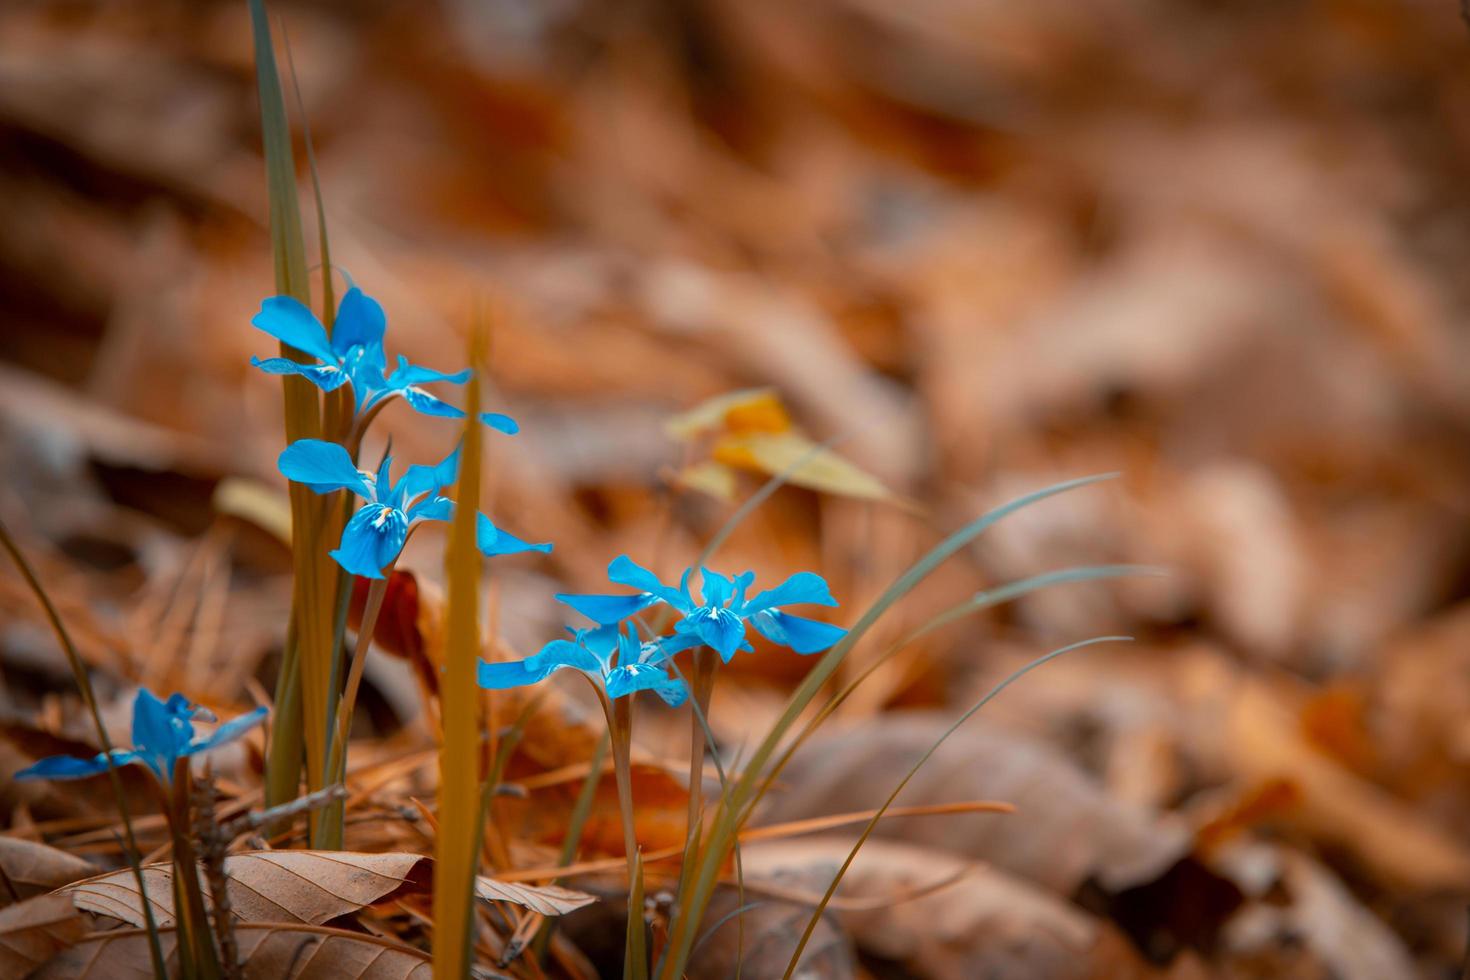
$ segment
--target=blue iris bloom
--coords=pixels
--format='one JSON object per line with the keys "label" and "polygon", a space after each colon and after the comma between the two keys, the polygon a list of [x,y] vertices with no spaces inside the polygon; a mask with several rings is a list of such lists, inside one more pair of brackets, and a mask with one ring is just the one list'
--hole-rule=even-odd
{"label": "blue iris bloom", "polygon": [[[113,749],[111,764],[120,766],[142,761],[165,783],[170,782],[177,759],[205,752],[236,739],[263,721],[269,711],[264,707],[259,707],[220,726],[212,733],[202,738],[195,737],[193,720],[214,721],[209,712],[189,702],[183,695],[176,693],[163,702],[146,689],[140,689],[135,699],[132,727],[133,749]],[[63,756],[48,757],[15,774],[14,779],[68,779],[81,778],[104,772],[110,767],[106,753],[100,753],[91,759]]]}
{"label": "blue iris bloom", "polygon": [[[307,306],[289,295],[266,298],[259,313],[251,321],[255,327],[316,360],[305,364],[286,357],[251,358],[252,365],[268,373],[304,376],[323,391],[333,391],[345,384],[351,385],[357,412],[364,412],[389,399],[399,396],[422,415],[462,419],[464,412],[423,389],[424,384],[439,382],[463,385],[471,375],[468,369],[450,374],[410,364],[404,356],[399,356],[397,369],[387,375],[384,341],[387,320],[380,304],[353,285],[340,301],[330,338],[322,324]],[[514,435],[519,429],[514,419],[498,413],[481,413],[480,420],[501,432]]]}
{"label": "blue iris bloom", "polygon": [[769,640],[805,655],[828,649],[847,633],[840,627],[784,612],[780,607],[797,604],[838,606],[823,578],[811,572],[797,572],[776,588],[764,590],[747,599],[746,594],[755,577],[750,571],[731,579],[701,567],[702,601],[695,601],[689,588],[693,569],[686,570],[677,588],[665,585],[652,573],[623,554],[609,563],[609,580],[639,590],[634,595],[590,595],[558,594],[556,598],[601,625],[617,623],[660,602],[668,605],[682,615],[675,625],[676,635],[689,636],[717,651],[726,663],[736,651],[752,649],[746,639],[747,622]]}
{"label": "blue iris bloom", "polygon": [[[456,480],[459,463],[458,447],[436,466],[411,465],[396,483],[390,478],[391,457],[385,457],[376,475],[357,468],[344,446],[323,440],[305,439],[291,444],[279,455],[278,468],[289,479],[306,485],[320,495],[345,488],[367,501],[345,525],[339,547],[329,553],[347,572],[369,578],[382,579],[382,569],[398,558],[412,526],[423,521],[447,521],[453,514],[453,502],[439,493]],[[477,543],[482,553],[491,556],[529,551],[550,552],[551,543],[528,543],[495,526],[481,513],[477,522]]]}
{"label": "blue iris bloom", "polygon": [[677,707],[686,699],[688,692],[685,682],[671,673],[667,662],[680,651],[699,645],[702,641],[691,634],[677,634],[641,643],[630,627],[621,631],[617,624],[582,630],[571,630],[573,640],[554,639],[535,655],[516,661],[491,663],[481,661],[478,666],[478,682],[481,687],[496,690],[535,684],[561,668],[578,669],[601,683],[609,698],[617,698],[643,690],[652,690],[670,706]]}

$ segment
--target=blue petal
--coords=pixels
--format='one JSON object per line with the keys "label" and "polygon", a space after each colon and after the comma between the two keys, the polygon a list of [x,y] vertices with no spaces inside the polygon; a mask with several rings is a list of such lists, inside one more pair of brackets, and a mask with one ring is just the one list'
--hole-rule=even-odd
{"label": "blue petal", "polygon": [[620,629],[617,624],[609,624],[590,629],[574,630],[573,633],[577,643],[589,651],[597,660],[603,672],[610,668],[613,654],[619,646]]}
{"label": "blue petal", "polygon": [[773,642],[788,647],[797,653],[805,655],[820,652],[831,647],[847,634],[845,629],[826,623],[774,610],[770,610],[755,614],[750,621],[755,629]]}
{"label": "blue petal", "polygon": [[497,527],[482,513],[477,515],[476,539],[479,550],[488,557],[533,551],[547,553],[554,547],[550,542],[536,543],[528,543]]}
{"label": "blue petal", "polygon": [[702,592],[705,604],[712,606],[725,606],[732,595],[733,587],[731,580],[723,575],[701,567],[702,585]]}
{"label": "blue petal", "polygon": [[744,641],[745,627],[741,618],[729,610],[715,607],[702,607],[675,626],[679,633],[694,632],[705,644],[718,652],[724,662],[728,662]]}
{"label": "blue petal", "polygon": [[171,765],[193,737],[192,721],[193,707],[181,694],[172,694],[167,701],[162,701],[145,688],[140,688],[134,700],[132,726],[132,743],[140,756],[160,759]]}
{"label": "blue petal", "polygon": [[608,577],[612,582],[629,586],[641,592],[648,593],[669,604],[682,613],[688,614],[694,608],[685,593],[665,585],[650,571],[634,562],[626,555],[620,555],[609,564]]}
{"label": "blue petal", "polygon": [[537,683],[557,670],[568,667],[600,676],[602,667],[597,658],[577,643],[565,640],[553,640],[538,653],[518,661],[492,663],[481,661],[478,665],[478,682],[481,687],[491,689],[503,689]]}
{"label": "blue petal", "polygon": [[381,504],[367,504],[356,513],[344,529],[339,548],[329,553],[347,572],[364,577],[378,579],[382,578],[381,569],[399,556],[407,534],[407,517],[401,512]]}
{"label": "blue petal", "polygon": [[557,594],[555,598],[593,621],[603,625],[616,624],[638,613],[660,600],[649,592],[625,596],[568,594]]}
{"label": "blue petal", "polygon": [[221,725],[211,734],[201,739],[193,740],[187,747],[183,754],[190,755],[206,752],[239,738],[252,728],[262,723],[268,714],[268,709],[262,706],[239,716]]}
{"label": "blue petal", "polygon": [[810,572],[798,572],[777,587],[759,592],[743,606],[740,612],[744,615],[752,615],[763,610],[779,606],[806,603],[835,607],[839,604],[832,596],[826,582],[821,576]]}
{"label": "blue petal", "polygon": [[302,439],[291,444],[279,455],[278,469],[289,479],[306,485],[319,494],[346,488],[366,499],[372,499],[373,490],[356,466],[345,448],[337,443],[314,439]]}
{"label": "blue petal", "polygon": [[435,492],[454,483],[457,478],[462,446],[458,446],[438,464],[433,466],[414,465],[410,466],[393,491],[396,501],[408,501],[424,493]]}
{"label": "blue petal", "polygon": [[512,435],[519,433],[519,426],[515,419],[507,415],[489,412],[483,412],[478,416],[481,422],[505,434]]}
{"label": "blue petal", "polygon": [[251,321],[252,325],[281,341],[290,347],[329,363],[336,363],[338,359],[328,340],[325,330],[320,322],[308,308],[291,296],[275,296],[263,301],[261,310]]}
{"label": "blue petal", "polygon": [[359,346],[369,350],[375,346],[381,350],[386,328],[386,317],[380,304],[354,285],[343,297],[338,307],[330,340],[331,346],[337,355],[337,360],[341,361],[352,347]]}
{"label": "blue petal", "polygon": [[330,364],[303,364],[290,359],[281,357],[262,359],[252,356],[250,364],[270,374],[281,375],[298,375],[306,378],[320,389],[329,392],[334,390],[350,380],[348,373]]}
{"label": "blue petal", "polygon": [[[55,756],[44,758],[27,768],[15,773],[12,778],[16,780],[37,779],[68,779],[83,778],[104,772],[109,768],[106,753],[100,753],[92,758],[86,759],[69,756]],[[121,766],[140,760],[139,754],[131,750],[113,749],[112,754],[113,765]]]}
{"label": "blue petal", "polygon": [[356,407],[359,411],[363,409],[366,400],[376,401],[384,396],[386,383],[384,378],[385,356],[381,343],[364,346],[353,346],[344,356],[343,368],[350,380],[354,391]]}
{"label": "blue petal", "polygon": [[640,662],[654,664],[664,663],[682,651],[703,645],[703,642],[695,632],[677,633],[661,637],[651,642],[643,644],[638,658]]}
{"label": "blue petal", "polygon": [[409,386],[397,390],[415,411],[428,416],[450,418],[464,418],[464,411],[415,386]]}
{"label": "blue petal", "polygon": [[410,508],[407,514],[410,523],[423,520],[447,521],[452,518],[454,503],[449,497],[435,496],[427,498]]}
{"label": "blue petal", "polygon": [[678,707],[687,697],[687,688],[683,681],[670,676],[664,667],[641,663],[634,663],[626,666],[620,666],[610,671],[605,680],[606,691],[610,698],[622,697],[643,690],[654,690],[670,707]]}
{"label": "blue petal", "polygon": [[472,376],[469,368],[451,374],[424,367],[411,364],[405,356],[399,355],[398,366],[389,378],[388,383],[390,387],[400,390],[409,386],[428,383],[443,382],[454,384],[463,384]]}

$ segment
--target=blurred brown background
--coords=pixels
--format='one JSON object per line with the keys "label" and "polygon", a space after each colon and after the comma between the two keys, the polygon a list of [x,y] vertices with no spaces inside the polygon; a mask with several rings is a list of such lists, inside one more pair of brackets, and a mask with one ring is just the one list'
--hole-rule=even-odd
{"label": "blurred brown background", "polygon": [[[1119,469],[1121,481],[1046,503],[994,531],[917,595],[883,633],[889,640],[977,588],[1068,564],[1118,560],[1168,566],[1168,579],[1067,587],[926,639],[844,708],[842,733],[796,772],[772,819],[875,806],[938,717],[893,708],[959,710],[1025,657],[1095,632],[1131,632],[1140,643],[1049,665],[987,709],[907,800],[988,796],[1017,801],[1027,816],[890,826],[928,861],[966,854],[996,866],[962,888],[975,918],[955,927],[912,905],[863,934],[858,953],[913,975],[1116,975],[1125,969],[1205,976],[1453,976],[1470,878],[1470,472],[1464,317],[1470,305],[1470,36],[1453,3],[983,0],[748,0],[275,3],[321,170],[333,258],[388,309],[390,353],[453,370],[477,302],[493,308],[490,404],[520,418],[522,435],[492,441],[492,513],[516,534],[557,542],[553,557],[496,566],[500,628],[525,653],[563,622],[550,592],[598,585],[607,559],[625,551],[671,574],[690,560],[731,507],[669,484],[685,450],[664,435],[665,418],[732,389],[771,385],[813,439],[848,434],[839,451],[918,504],[917,512],[787,488],[741,530],[717,564],[774,577],[803,566],[826,573],[851,619],[926,546],[988,505],[1065,477]],[[273,344],[247,322],[273,288],[247,12],[244,2],[9,2],[0,14],[0,517],[20,527],[124,675],[235,702],[278,639],[285,563],[266,535],[219,521],[210,496],[226,475],[279,484],[280,388],[247,364]],[[23,593],[9,580],[0,600],[7,711],[26,717],[66,685]],[[714,711],[721,735],[737,745],[776,709],[802,663],[776,656],[745,662]],[[454,429],[395,410],[387,419],[397,456],[439,458]],[[384,725],[411,719],[417,703],[381,674]],[[408,562],[433,579],[440,539],[418,535]],[[185,582],[211,588],[178,613]]]}

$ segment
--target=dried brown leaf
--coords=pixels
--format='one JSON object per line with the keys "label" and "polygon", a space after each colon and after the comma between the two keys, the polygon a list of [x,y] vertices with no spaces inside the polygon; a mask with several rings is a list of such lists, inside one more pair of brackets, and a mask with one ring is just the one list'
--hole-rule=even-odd
{"label": "dried brown leaf", "polygon": [[[241,924],[234,928],[245,978],[280,980],[426,980],[432,976],[431,958],[425,952],[375,937],[307,925]],[[32,975],[37,980],[113,980],[122,976],[151,976],[147,934],[141,930],[122,930],[98,935],[65,950]],[[171,928],[160,935],[165,957],[172,961],[177,935]]]}
{"label": "dried brown leaf", "polygon": [[41,895],[0,910],[0,975],[11,977],[27,976],[31,971],[83,937],[88,932],[88,922],[67,897],[59,895]]}
{"label": "dried brown leaf", "polygon": [[[408,852],[375,854],[300,850],[247,851],[226,857],[225,866],[233,915],[242,922],[298,922],[319,925],[407,891],[418,891],[427,887],[429,858]],[[58,893],[69,896],[79,909],[107,915],[135,926],[143,925],[143,915],[131,871],[125,869],[71,884]],[[157,924],[166,926],[174,924],[173,865],[157,863],[144,869],[145,885]]]}
{"label": "dried brown leaf", "polygon": [[0,891],[0,907],[16,899],[22,900],[49,892],[61,886],[95,874],[97,870],[92,864],[65,851],[37,842],[11,837],[0,837],[0,868],[10,887]]}
{"label": "dried brown leaf", "polygon": [[478,876],[475,881],[475,896],[484,901],[509,901],[544,916],[561,916],[597,901],[597,896],[555,885],[537,886],[499,880],[485,876]]}

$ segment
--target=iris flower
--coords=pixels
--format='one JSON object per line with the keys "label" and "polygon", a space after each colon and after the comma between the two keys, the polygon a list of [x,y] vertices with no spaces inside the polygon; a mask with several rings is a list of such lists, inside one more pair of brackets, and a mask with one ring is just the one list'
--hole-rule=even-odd
{"label": "iris flower", "polygon": [[[384,343],[386,319],[382,306],[354,285],[341,299],[330,336],[310,309],[292,296],[274,296],[263,301],[261,310],[251,321],[254,326],[315,360],[305,364],[286,357],[251,358],[252,365],[268,373],[302,376],[328,393],[348,383],[352,387],[357,413],[364,413],[397,396],[421,414],[461,419],[465,412],[426,391],[422,385],[437,382],[464,384],[471,375],[468,369],[451,374],[413,365],[400,354],[397,368],[387,376]],[[486,412],[479,415],[482,422],[502,432],[515,435],[519,425],[507,415]]]}
{"label": "iris flower", "polygon": [[[140,689],[135,699],[132,726],[133,749],[112,749],[112,765],[121,766],[136,762],[144,762],[165,784],[172,780],[176,760],[205,752],[234,740],[264,720],[268,712],[265,707],[259,707],[220,726],[208,736],[195,738],[193,720],[214,721],[208,711],[190,703],[182,694],[175,693],[164,702],[145,689]],[[100,753],[91,759],[63,756],[48,757],[15,774],[16,779],[67,779],[82,778],[107,771],[109,765],[107,753]]]}
{"label": "iris flower", "polygon": [[684,681],[671,674],[667,663],[678,652],[699,645],[701,641],[691,634],[677,634],[641,643],[630,627],[623,631],[615,623],[591,629],[572,630],[573,640],[554,639],[536,654],[518,661],[478,663],[478,682],[481,687],[498,690],[537,683],[563,667],[581,671],[600,683],[610,700],[642,690],[652,690],[670,706],[677,707],[686,699],[688,691]]}
{"label": "iris flower", "polygon": [[695,645],[702,643],[717,651],[727,663],[737,650],[751,650],[746,638],[746,622],[770,641],[788,647],[799,654],[812,654],[829,648],[845,635],[845,629],[782,611],[780,607],[798,604],[838,606],[823,578],[811,572],[799,572],[775,588],[764,590],[746,600],[745,595],[754,581],[754,574],[748,571],[732,579],[701,567],[702,601],[695,601],[689,588],[693,569],[686,570],[677,588],[666,586],[652,573],[623,554],[609,563],[609,580],[640,590],[632,595],[590,595],[560,594],[555,597],[600,625],[617,623],[661,602],[682,615],[675,625],[676,635],[697,637]]}
{"label": "iris flower", "polygon": [[[306,438],[292,444],[279,456],[278,467],[287,478],[306,485],[320,495],[345,488],[368,502],[347,522],[338,548],[329,553],[347,572],[369,578],[382,579],[382,569],[397,559],[413,526],[424,521],[447,521],[453,514],[453,502],[439,493],[456,479],[459,461],[458,447],[436,466],[411,465],[396,483],[390,478],[391,457],[385,457],[376,474],[356,468],[346,449],[337,443]],[[551,543],[528,543],[495,526],[481,513],[477,522],[477,545],[487,557],[529,551],[550,552]]]}

